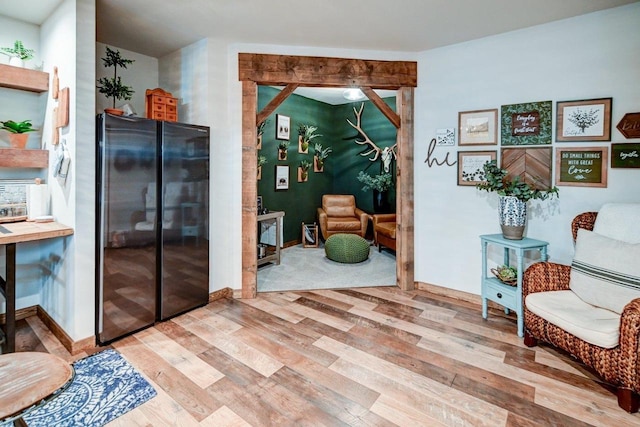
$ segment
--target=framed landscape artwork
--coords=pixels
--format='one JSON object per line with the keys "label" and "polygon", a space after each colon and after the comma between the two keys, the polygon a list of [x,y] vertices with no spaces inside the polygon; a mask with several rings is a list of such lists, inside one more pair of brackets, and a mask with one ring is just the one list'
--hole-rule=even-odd
{"label": "framed landscape artwork", "polygon": [[595,187],[607,188],[608,147],[575,147],[573,148],[556,148],[556,185],[561,186],[572,186]]}
{"label": "framed landscape artwork", "polygon": [[541,102],[532,102],[519,104],[505,105],[501,106],[501,146],[547,145],[552,143],[552,101],[543,101]]}
{"label": "framed landscape artwork", "polygon": [[480,110],[459,112],[458,122],[459,138],[459,146],[480,145],[497,145],[497,121],[498,109],[491,109],[489,110]]}
{"label": "framed landscape artwork", "polygon": [[491,151],[462,151],[458,152],[458,180],[457,185],[462,186],[473,186],[484,181],[484,164],[492,160],[496,160],[497,156],[497,151],[493,150]]}
{"label": "framed landscape artwork", "polygon": [[612,98],[597,99],[574,101],[561,101],[557,103],[556,141],[611,141],[611,112]]}

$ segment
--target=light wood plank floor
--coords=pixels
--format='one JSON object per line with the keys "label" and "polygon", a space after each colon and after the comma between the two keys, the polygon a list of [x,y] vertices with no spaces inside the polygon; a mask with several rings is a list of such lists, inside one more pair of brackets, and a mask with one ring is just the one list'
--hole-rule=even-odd
{"label": "light wood plank floor", "polygon": [[[113,426],[554,426],[640,426],[640,414],[630,415],[620,409],[610,388],[569,356],[544,345],[529,350],[516,335],[515,319],[493,310],[487,321],[482,320],[479,306],[420,291],[404,292],[396,288],[361,288],[352,290],[269,293],[252,300],[223,299],[123,339],[112,345],[155,386],[159,396],[109,424]],[[35,316],[19,322],[17,344],[19,351],[48,351],[72,360],[86,355],[71,356]]]}

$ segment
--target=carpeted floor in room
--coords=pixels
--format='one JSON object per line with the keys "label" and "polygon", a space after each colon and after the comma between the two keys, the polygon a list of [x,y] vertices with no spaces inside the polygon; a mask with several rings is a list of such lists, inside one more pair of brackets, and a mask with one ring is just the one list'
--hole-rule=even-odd
{"label": "carpeted floor in room", "polygon": [[259,267],[258,272],[257,284],[259,292],[302,290],[350,288],[380,286],[393,286],[396,282],[396,260],[395,253],[384,249],[380,253],[376,247],[371,246],[369,258],[365,262],[354,264],[345,264],[332,261],[325,256],[324,247],[314,248],[303,248],[301,244],[293,247],[286,248],[281,251],[281,264],[277,265],[270,263]]}

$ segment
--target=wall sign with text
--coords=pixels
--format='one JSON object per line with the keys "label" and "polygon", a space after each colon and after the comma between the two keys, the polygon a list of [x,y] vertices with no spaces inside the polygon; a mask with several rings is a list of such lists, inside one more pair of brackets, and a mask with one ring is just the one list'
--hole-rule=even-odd
{"label": "wall sign with text", "polygon": [[501,108],[501,146],[510,146],[545,145],[552,143],[552,101],[544,101],[540,102],[532,102],[520,104],[503,105]]}
{"label": "wall sign with text", "polygon": [[640,143],[615,143],[611,145],[611,168],[640,168]]}
{"label": "wall sign with text", "polygon": [[608,147],[581,147],[579,148],[556,148],[556,185],[572,186],[607,187],[607,179]]}

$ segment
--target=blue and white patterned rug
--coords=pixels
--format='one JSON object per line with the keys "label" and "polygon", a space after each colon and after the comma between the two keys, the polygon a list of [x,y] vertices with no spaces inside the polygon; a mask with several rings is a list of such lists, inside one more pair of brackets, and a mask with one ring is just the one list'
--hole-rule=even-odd
{"label": "blue and white patterned rug", "polygon": [[24,419],[30,427],[102,426],[152,398],[157,394],[155,390],[117,351],[109,349],[84,358],[74,363],[75,377],[73,381],[64,392],[41,407],[31,412]]}

